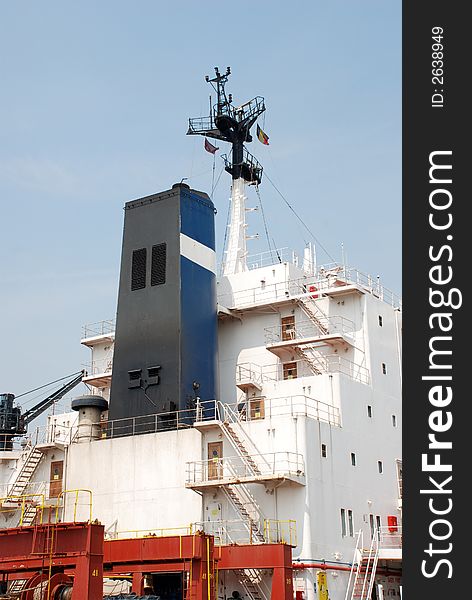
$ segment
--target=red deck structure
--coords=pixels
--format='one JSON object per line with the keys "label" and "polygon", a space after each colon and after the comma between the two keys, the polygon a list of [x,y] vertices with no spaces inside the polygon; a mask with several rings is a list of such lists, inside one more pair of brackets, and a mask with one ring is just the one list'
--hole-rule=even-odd
{"label": "red deck structure", "polygon": [[[199,532],[192,535],[161,537],[150,536],[133,539],[120,539],[104,541],[104,528],[101,524],[79,523],[60,523],[0,530],[0,581],[10,581],[14,579],[28,580],[20,600],[29,600],[40,597],[44,600],[56,600],[66,587],[72,586],[73,597],[82,600],[103,600],[103,576],[132,575],[132,590],[139,595],[144,593],[144,577],[148,573],[185,572],[188,583],[184,590],[183,600],[215,600],[217,576],[220,571],[248,569],[273,569],[271,600],[293,600],[292,563],[292,548],[285,544],[275,544],[215,546],[213,537]],[[37,588],[41,589],[42,595],[38,596]]]}

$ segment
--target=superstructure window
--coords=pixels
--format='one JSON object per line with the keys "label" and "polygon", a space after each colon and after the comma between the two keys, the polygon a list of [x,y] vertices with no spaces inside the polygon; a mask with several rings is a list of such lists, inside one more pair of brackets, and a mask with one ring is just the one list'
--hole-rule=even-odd
{"label": "superstructure window", "polygon": [[356,455],[355,453],[351,453],[351,462],[352,466],[356,466]]}
{"label": "superstructure window", "polygon": [[145,288],[146,284],[146,272],[147,252],[146,248],[142,248],[133,251],[132,255],[131,284],[131,290],[133,291]]}
{"label": "superstructure window", "polygon": [[397,422],[396,415],[391,415],[392,421],[392,426],[395,427],[397,426]]}
{"label": "superstructure window", "polygon": [[327,448],[326,444],[321,444],[321,456],[324,458],[328,457],[327,456]]}
{"label": "superstructure window", "polygon": [[368,417],[371,418],[372,418],[372,406],[368,405],[367,408]]}
{"label": "superstructure window", "polygon": [[383,318],[380,314],[378,317],[378,322],[380,327],[384,326],[383,325]]}
{"label": "superstructure window", "polygon": [[348,509],[347,513],[348,517],[348,525],[349,535],[350,537],[354,537],[354,532],[353,515],[353,511],[349,509]]}
{"label": "superstructure window", "polygon": [[381,529],[381,519],[380,515],[376,515],[376,524],[377,532],[379,533]]}
{"label": "superstructure window", "polygon": [[161,243],[152,247],[151,274],[151,286],[153,286],[165,284],[166,280],[166,243]]}
{"label": "superstructure window", "polygon": [[383,462],[379,460],[378,462],[377,460],[378,469],[378,471],[381,475],[383,472]]}
{"label": "superstructure window", "polygon": [[386,363],[382,363],[382,372],[383,374],[387,374],[387,368]]}
{"label": "superstructure window", "polygon": [[341,508],[340,512],[341,514],[341,529],[342,537],[346,537],[346,512],[344,508]]}
{"label": "superstructure window", "polygon": [[297,364],[298,363],[294,362],[283,363],[283,379],[285,380],[290,379],[297,378]]}

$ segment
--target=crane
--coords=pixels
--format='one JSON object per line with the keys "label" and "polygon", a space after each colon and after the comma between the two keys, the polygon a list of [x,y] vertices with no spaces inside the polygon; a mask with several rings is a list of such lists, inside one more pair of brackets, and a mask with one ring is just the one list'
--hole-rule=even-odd
{"label": "crane", "polygon": [[40,415],[51,406],[58,401],[82,381],[85,374],[84,370],[65,377],[69,379],[58,389],[25,412],[22,412],[21,406],[15,405],[15,395],[10,393],[0,394],[0,451],[13,450],[13,438],[24,435],[27,431],[28,424]]}

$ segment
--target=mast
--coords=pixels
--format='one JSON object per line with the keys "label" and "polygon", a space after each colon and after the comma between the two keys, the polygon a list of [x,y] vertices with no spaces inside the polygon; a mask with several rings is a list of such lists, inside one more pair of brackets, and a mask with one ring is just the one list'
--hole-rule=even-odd
{"label": "mast", "polygon": [[210,102],[210,116],[190,119],[187,135],[200,135],[231,143],[231,154],[222,156],[225,163],[225,170],[232,175],[230,220],[223,274],[229,275],[247,271],[246,228],[246,185],[259,185],[262,177],[262,167],[255,157],[247,150],[245,143],[249,143],[253,140],[250,130],[259,116],[265,111],[264,98],[258,96],[238,107],[232,106],[232,94],[226,95],[225,86],[231,71],[228,66],[224,75],[220,73],[218,67],[215,67],[215,76],[212,80],[208,75],[204,78],[212,87],[216,94],[216,102],[212,107]]}

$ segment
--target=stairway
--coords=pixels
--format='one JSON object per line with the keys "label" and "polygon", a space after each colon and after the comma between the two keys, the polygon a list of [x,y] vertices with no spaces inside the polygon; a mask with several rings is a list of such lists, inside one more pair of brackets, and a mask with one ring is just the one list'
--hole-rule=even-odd
{"label": "stairway", "polygon": [[309,369],[313,375],[320,375],[324,373],[328,372],[327,369],[322,370],[320,363],[321,363],[320,359],[314,357],[309,355],[306,351],[299,346],[294,346],[293,350],[296,355],[307,363]]}
{"label": "stairway", "polygon": [[243,587],[248,597],[252,600],[266,600],[267,598],[258,584],[257,581],[259,575],[257,571],[253,569],[239,569],[233,571],[237,576],[239,581]]}
{"label": "stairway", "polygon": [[[219,423],[223,432],[239,457],[252,475],[262,475],[261,467],[270,470],[270,466],[262,456],[259,450],[239,421],[240,416],[230,405],[219,402],[218,406],[218,410],[220,417]],[[256,455],[259,465],[254,458]]]}
{"label": "stairway", "polygon": [[345,600],[371,600],[373,588],[375,583],[375,576],[377,568],[379,553],[379,534],[376,529],[373,534],[370,546],[367,550],[363,548],[363,535],[361,531],[359,533],[347,589],[346,591]]}
{"label": "stairway", "polygon": [[262,474],[259,468],[249,453],[241,440],[230,423],[222,422],[222,427],[227,435],[227,436],[240,457],[243,458],[244,463],[248,466],[253,475],[260,475]]}
{"label": "stairway", "polygon": [[33,475],[44,456],[44,454],[34,446],[25,461],[20,471],[7,496],[6,501],[11,497],[17,497],[23,495]]}
{"label": "stairway", "polygon": [[[299,306],[306,315],[315,325],[320,332],[321,335],[325,335],[329,334],[329,330],[327,326],[329,321],[328,317],[321,309],[313,299],[307,298],[298,298],[294,300],[294,301],[297,306]],[[325,326],[323,322],[327,324]]]}
{"label": "stairway", "polygon": [[264,543],[265,539],[260,527],[261,518],[260,511],[254,500],[252,499],[245,486],[244,487],[249,500],[248,504],[251,506],[253,514],[249,513],[241,496],[232,485],[222,487],[224,493],[242,518],[243,523],[247,525],[249,534],[251,538],[251,542],[260,543]]}

